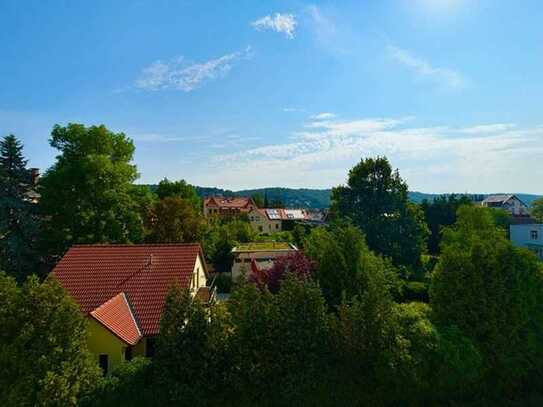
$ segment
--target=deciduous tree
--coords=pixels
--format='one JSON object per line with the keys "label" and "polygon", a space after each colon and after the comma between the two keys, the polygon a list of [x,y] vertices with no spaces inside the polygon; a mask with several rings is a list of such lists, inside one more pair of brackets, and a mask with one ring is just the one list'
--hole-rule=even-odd
{"label": "deciduous tree", "polygon": [[131,163],[135,149],[132,141],[122,133],[113,133],[104,126],[94,126],[86,127],[80,124],[70,124],[65,127],[55,126],[51,134],[50,144],[60,152],[55,163],[46,173],[40,182],[41,207],[48,222],[44,241],[50,254],[61,255],[70,245],[78,243],[118,243],[139,241],[142,237],[142,221],[131,195],[132,182],[137,178],[136,166]]}
{"label": "deciduous tree", "polygon": [[8,406],[76,406],[80,396],[90,390],[100,375],[99,368],[87,349],[87,324],[78,307],[54,279],[50,277],[41,284],[35,276],[31,277],[20,287],[16,286],[15,281],[5,275],[0,273],[0,354],[0,404]]}
{"label": "deciduous tree", "polygon": [[391,258],[396,265],[415,266],[420,265],[420,256],[424,249],[427,232],[423,217],[419,209],[408,201],[408,189],[407,185],[400,176],[398,171],[393,171],[386,157],[364,159],[349,171],[347,185],[334,188],[332,192],[332,213],[348,218],[365,233],[368,247],[378,253]]}
{"label": "deciduous tree", "polygon": [[531,210],[530,212],[532,217],[534,217],[538,222],[543,223],[543,198],[541,198],[534,200],[531,204]]}
{"label": "deciduous tree", "polygon": [[543,274],[541,265],[533,254],[523,249],[515,248],[505,237],[505,232],[495,225],[491,212],[485,208],[461,207],[458,212],[458,219],[455,225],[446,229],[443,239],[442,254],[433,276],[430,297],[436,320],[443,326],[457,327],[477,344],[483,354],[488,377],[492,380],[493,385],[500,384],[502,389],[513,390],[534,371],[541,368],[542,342],[538,337],[543,331],[543,312],[540,305],[543,300]]}
{"label": "deciduous tree", "polygon": [[200,242],[205,231],[206,225],[205,219],[201,215],[189,201],[176,196],[172,196],[156,201],[149,213],[146,222],[147,236],[146,240],[150,242],[159,243],[183,243]]}

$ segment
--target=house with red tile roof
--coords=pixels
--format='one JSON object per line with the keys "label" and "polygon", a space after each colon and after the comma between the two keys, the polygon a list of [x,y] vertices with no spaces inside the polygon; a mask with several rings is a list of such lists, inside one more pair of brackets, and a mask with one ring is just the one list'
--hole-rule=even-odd
{"label": "house with red tile roof", "polygon": [[204,199],[204,206],[203,210],[204,216],[233,216],[242,214],[246,214],[257,206],[251,197],[208,197]]}
{"label": "house with red tile roof", "polygon": [[152,356],[154,352],[154,341],[159,332],[161,318],[167,294],[173,285],[188,288],[193,295],[204,301],[209,301],[214,293],[206,286],[207,270],[202,250],[199,244],[163,244],[149,245],[80,245],[71,247],[53,270],[53,274],[59,282],[69,293],[89,320],[89,348],[105,372],[125,360],[129,360],[134,355]]}

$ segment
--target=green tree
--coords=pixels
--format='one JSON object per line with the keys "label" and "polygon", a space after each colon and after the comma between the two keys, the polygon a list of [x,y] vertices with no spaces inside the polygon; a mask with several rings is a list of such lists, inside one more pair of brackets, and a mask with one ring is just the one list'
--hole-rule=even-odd
{"label": "green tree", "polygon": [[39,234],[40,222],[35,205],[28,201],[27,194],[32,188],[29,171],[26,167],[27,163],[23,156],[23,146],[12,134],[0,140],[0,267],[11,275],[22,281],[31,273],[37,271],[39,260],[37,249],[37,238]]}
{"label": "green tree", "polygon": [[217,272],[228,272],[231,270],[233,257],[231,251],[237,244],[250,242],[255,240],[255,233],[249,223],[238,219],[231,219],[226,221],[212,220],[204,236],[203,241],[204,250],[209,261]]}
{"label": "green tree", "polygon": [[269,400],[269,405],[300,405],[320,384],[318,378],[323,371],[324,360],[329,354],[328,341],[328,319],[325,302],[317,285],[313,282],[300,280],[291,275],[284,280],[278,294],[273,295],[266,289],[260,290],[252,284],[248,284],[235,291],[227,305],[230,312],[234,332],[231,345],[232,360],[236,374],[231,380],[238,394],[243,394],[253,403],[257,403],[261,400]]}
{"label": "green tree", "polygon": [[70,124],[64,128],[56,124],[51,134],[50,145],[60,151],[56,162],[46,173],[40,182],[41,207],[48,222],[44,241],[50,254],[57,255],[61,254],[74,243],[118,243],[138,241],[142,239],[142,221],[131,195],[132,183],[137,177],[136,167],[131,163],[134,152],[134,144],[122,133],[113,133],[104,126],[96,126],[86,127],[80,124]]}
{"label": "green tree", "polygon": [[396,294],[400,283],[396,268],[387,260],[379,257],[370,251],[364,240],[364,236],[357,227],[349,225],[334,225],[330,228],[321,227],[314,229],[305,241],[304,250],[307,255],[317,263],[315,276],[329,305],[336,306],[340,304],[343,298],[350,299],[355,296],[364,293],[373,274],[383,274],[388,291]]}
{"label": "green tree", "polygon": [[172,196],[156,201],[149,212],[146,222],[147,235],[146,240],[155,243],[183,243],[198,242],[202,239],[206,226],[205,220],[189,201],[176,196]]}
{"label": "green tree", "polygon": [[332,190],[332,213],[348,218],[365,233],[368,246],[378,253],[391,258],[396,265],[420,266],[420,256],[424,249],[427,230],[420,209],[414,205],[409,203],[407,186],[400,176],[398,171],[393,171],[387,159],[383,157],[364,159],[349,171],[347,186],[338,186]]}
{"label": "green tree", "polygon": [[159,199],[164,199],[170,197],[176,197],[181,198],[186,200],[198,211],[202,211],[202,201],[198,196],[195,188],[184,180],[174,181],[169,181],[166,177],[160,181],[155,192]]}
{"label": "green tree", "polygon": [[468,395],[475,389],[482,372],[482,357],[474,342],[468,338],[456,327],[440,327],[431,322],[431,307],[427,304],[413,302],[413,303],[395,305],[395,324],[393,329],[397,342],[394,374],[389,376],[392,380],[388,383],[396,400],[402,400],[420,405],[436,405],[448,403],[454,398],[459,399]]}
{"label": "green tree", "polygon": [[228,317],[221,306],[213,306],[207,309],[197,300],[193,300],[188,290],[173,286],[167,298],[161,322],[160,334],[158,338],[155,370],[157,383],[167,402],[177,405],[206,405],[210,399],[224,384],[222,377],[228,366],[224,359],[227,354],[229,328]]}
{"label": "green tree", "polygon": [[265,200],[264,196],[260,193],[254,193],[251,197],[255,203],[258,208],[265,208],[264,204]]}
{"label": "green tree", "polygon": [[531,211],[530,209],[531,216],[535,218],[539,223],[543,223],[543,198],[541,198],[534,200],[531,204]]}
{"label": "green tree", "polygon": [[484,357],[488,382],[494,389],[498,384],[502,390],[513,391],[533,372],[542,367],[541,360],[543,348],[540,336],[543,331],[543,312],[540,305],[543,298],[543,274],[541,265],[533,254],[523,249],[515,248],[505,237],[504,231],[495,225],[491,211],[484,208],[462,207],[458,210],[458,219],[455,225],[446,229],[443,237],[442,254],[434,272],[430,292],[431,302],[437,322],[446,327],[457,327],[477,344]]}
{"label": "green tree", "polygon": [[439,247],[441,240],[441,234],[444,227],[452,225],[456,222],[456,213],[459,207],[465,205],[470,205],[471,201],[468,196],[451,194],[439,196],[430,202],[425,199],[421,205],[421,208],[424,213],[427,225],[430,233],[427,244],[429,254],[439,254]]}
{"label": "green tree", "polygon": [[51,276],[41,284],[35,276],[31,277],[19,288],[11,278],[4,274],[0,274],[0,355],[0,404],[10,406],[76,406],[79,397],[90,390],[100,375],[99,369],[87,349],[87,324],[78,307]]}

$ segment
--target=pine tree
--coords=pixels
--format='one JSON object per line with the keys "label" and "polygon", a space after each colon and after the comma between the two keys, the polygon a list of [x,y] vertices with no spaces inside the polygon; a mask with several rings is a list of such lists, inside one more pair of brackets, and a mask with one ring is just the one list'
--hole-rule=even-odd
{"label": "pine tree", "polygon": [[35,206],[26,200],[27,194],[31,188],[30,181],[30,171],[26,168],[27,162],[22,155],[23,145],[15,136],[9,135],[0,141],[0,267],[9,274],[14,276],[21,281],[29,274],[36,271],[38,259],[35,249],[35,243],[39,226],[39,222],[36,212]]}

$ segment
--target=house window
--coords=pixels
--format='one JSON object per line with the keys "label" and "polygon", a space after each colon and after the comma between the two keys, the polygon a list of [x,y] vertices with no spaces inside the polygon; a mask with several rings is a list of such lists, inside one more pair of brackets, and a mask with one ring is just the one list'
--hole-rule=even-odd
{"label": "house window", "polygon": [[124,356],[126,361],[128,361],[132,360],[132,348],[133,347],[129,346],[125,348],[125,354]]}
{"label": "house window", "polygon": [[276,226],[276,229],[279,229],[279,224],[274,225]]}
{"label": "house window", "polygon": [[198,287],[200,286],[199,281],[199,273],[200,269],[198,268],[197,267],[196,280],[196,286]]}
{"label": "house window", "polygon": [[538,235],[538,231],[536,230],[531,230],[530,235],[531,240],[538,240],[539,236]]}
{"label": "house window", "polygon": [[145,356],[149,358],[154,357],[155,351],[155,342],[154,338],[147,338],[146,341],[145,352]]}
{"label": "house window", "polygon": [[262,226],[258,226],[258,228],[259,232],[263,232],[263,227]]}
{"label": "house window", "polygon": [[102,371],[105,376],[108,372],[108,355],[106,354],[100,354],[99,357],[99,365],[102,370]]}

